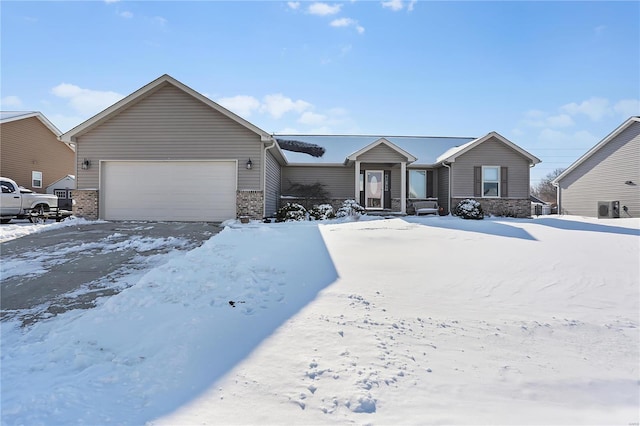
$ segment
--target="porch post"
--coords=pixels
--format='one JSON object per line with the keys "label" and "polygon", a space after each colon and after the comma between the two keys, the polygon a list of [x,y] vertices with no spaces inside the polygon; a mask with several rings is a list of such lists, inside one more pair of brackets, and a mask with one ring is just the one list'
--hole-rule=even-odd
{"label": "porch post", "polygon": [[401,201],[400,199],[401,212],[402,214],[406,214],[406,162],[401,162],[401,177],[400,181],[401,187]]}
{"label": "porch post", "polygon": [[356,159],[355,164],[355,195],[354,199],[356,203],[360,203],[360,161]]}

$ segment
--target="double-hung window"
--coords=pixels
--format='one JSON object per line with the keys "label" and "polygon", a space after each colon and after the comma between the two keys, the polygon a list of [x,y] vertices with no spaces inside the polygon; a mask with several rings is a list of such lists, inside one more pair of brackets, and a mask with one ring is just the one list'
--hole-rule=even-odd
{"label": "double-hung window", "polygon": [[427,197],[427,174],[426,170],[409,170],[409,198],[414,198],[418,199]]}
{"label": "double-hung window", "polygon": [[500,166],[482,166],[482,197],[500,197]]}
{"label": "double-hung window", "polygon": [[30,185],[34,188],[42,188],[42,178],[43,176],[42,172],[36,171],[32,171],[32,185]]}

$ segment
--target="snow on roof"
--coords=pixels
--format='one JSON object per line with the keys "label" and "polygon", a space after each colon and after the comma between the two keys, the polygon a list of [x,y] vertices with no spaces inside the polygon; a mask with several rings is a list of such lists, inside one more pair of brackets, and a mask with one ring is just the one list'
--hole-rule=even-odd
{"label": "snow on roof", "polygon": [[416,157],[417,161],[413,164],[431,165],[436,163],[438,156],[449,149],[463,145],[476,139],[468,137],[442,137],[420,136],[396,136],[374,135],[306,135],[276,134],[275,138],[290,139],[318,145],[326,149],[325,154],[318,159],[302,153],[283,151],[289,164],[343,164],[347,157],[376,141],[383,138]]}

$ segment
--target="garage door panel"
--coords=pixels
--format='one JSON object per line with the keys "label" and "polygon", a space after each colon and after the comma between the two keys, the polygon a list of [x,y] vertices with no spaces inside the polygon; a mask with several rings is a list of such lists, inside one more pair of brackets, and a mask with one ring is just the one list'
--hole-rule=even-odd
{"label": "garage door panel", "polygon": [[237,166],[235,161],[133,162],[106,161],[102,163],[102,180],[101,185],[103,205],[103,218],[110,220],[196,221],[221,221],[235,217],[236,189],[236,174]]}

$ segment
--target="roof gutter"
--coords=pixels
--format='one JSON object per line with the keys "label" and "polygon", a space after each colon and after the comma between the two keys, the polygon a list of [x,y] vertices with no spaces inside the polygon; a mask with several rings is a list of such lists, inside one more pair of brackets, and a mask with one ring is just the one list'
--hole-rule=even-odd
{"label": "roof gutter", "polygon": [[451,198],[452,178],[451,169],[450,165],[446,164],[446,162],[442,162],[441,164],[448,169],[449,176],[448,183],[448,209],[449,211],[448,215],[450,216],[452,215],[451,202]]}

